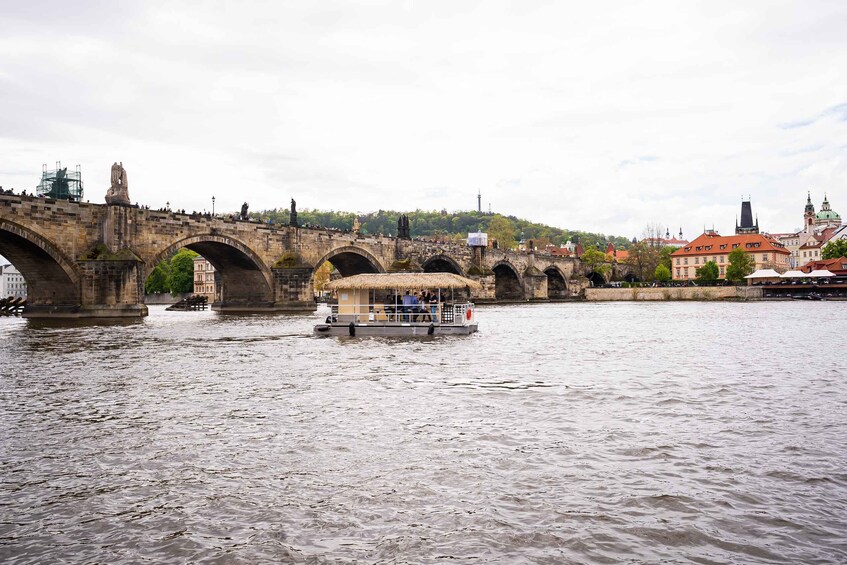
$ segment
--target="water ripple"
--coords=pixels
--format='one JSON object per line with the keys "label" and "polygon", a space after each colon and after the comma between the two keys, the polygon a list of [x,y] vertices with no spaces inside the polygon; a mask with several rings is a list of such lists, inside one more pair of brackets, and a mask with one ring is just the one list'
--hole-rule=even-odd
{"label": "water ripple", "polygon": [[[718,563],[847,563],[847,452],[844,371],[836,353],[843,349],[837,330],[822,331],[816,320],[842,318],[847,304],[620,303],[491,307],[480,310],[481,332],[467,338],[399,339],[312,339],[313,316],[222,316],[209,312],[169,313],[156,306],[142,323],[43,322],[0,318],[0,426],[0,561],[19,564],[52,562],[165,563],[347,562]],[[814,363],[809,357],[809,338],[823,354]]]}

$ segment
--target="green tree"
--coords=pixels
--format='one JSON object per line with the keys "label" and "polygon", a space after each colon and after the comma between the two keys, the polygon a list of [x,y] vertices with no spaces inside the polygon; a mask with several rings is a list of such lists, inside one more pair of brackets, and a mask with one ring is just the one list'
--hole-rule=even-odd
{"label": "green tree", "polygon": [[512,222],[508,219],[500,215],[495,215],[491,220],[488,229],[488,234],[489,240],[496,240],[500,248],[507,249],[511,249],[515,247],[515,230]]}
{"label": "green tree", "polygon": [[670,272],[672,269],[672,259],[671,255],[680,248],[679,247],[673,246],[669,246],[659,249],[659,264],[665,265]]}
{"label": "green tree", "polygon": [[743,281],[744,277],[752,273],[754,266],[754,261],[750,254],[744,251],[741,247],[737,247],[730,252],[728,256],[729,265],[726,270],[726,279],[735,283],[739,283]]}
{"label": "green tree", "polygon": [[183,248],[172,257],[170,261],[170,267],[167,279],[169,289],[172,294],[184,293],[193,291],[194,286],[193,259],[199,255],[187,248]]}
{"label": "green tree", "polygon": [[717,264],[713,261],[708,261],[701,267],[696,270],[696,276],[698,280],[705,282],[712,282],[717,280],[719,276],[719,269]]}
{"label": "green tree", "polygon": [[847,257],[847,239],[842,239],[840,240],[831,241],[824,246],[822,250],[822,259],[836,259],[842,257]]}
{"label": "green tree", "polygon": [[635,276],[641,281],[648,281],[652,279],[659,261],[659,250],[645,242],[641,241],[632,245],[628,251],[628,255],[626,262],[632,269]]}
{"label": "green tree", "polygon": [[661,282],[669,282],[672,278],[670,269],[663,264],[659,264],[656,268],[654,274],[654,280]]}
{"label": "green tree", "polygon": [[169,266],[168,261],[164,261],[157,265],[145,282],[145,293],[149,294],[170,292],[167,281]]}
{"label": "green tree", "polygon": [[611,270],[611,266],[606,262],[607,260],[606,255],[592,246],[588,248],[580,258],[583,263],[583,265],[589,269],[589,273],[593,272],[599,274],[605,278]]}

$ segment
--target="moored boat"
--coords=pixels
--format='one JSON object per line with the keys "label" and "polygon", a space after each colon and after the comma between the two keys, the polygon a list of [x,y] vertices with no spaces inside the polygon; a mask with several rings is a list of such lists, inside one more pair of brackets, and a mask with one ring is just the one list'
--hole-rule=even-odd
{"label": "moored boat", "polygon": [[470,300],[470,291],[481,287],[476,281],[450,273],[382,273],[378,274],[361,274],[343,278],[327,284],[325,288],[336,292],[338,300],[324,322],[315,326],[314,331],[316,335],[356,336],[414,336],[467,335],[478,331],[475,306]]}

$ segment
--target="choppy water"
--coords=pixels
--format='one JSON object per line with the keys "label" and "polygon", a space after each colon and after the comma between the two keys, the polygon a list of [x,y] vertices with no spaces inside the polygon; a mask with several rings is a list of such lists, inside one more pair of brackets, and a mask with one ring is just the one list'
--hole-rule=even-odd
{"label": "choppy water", "polygon": [[765,303],[571,304],[487,308],[480,311],[481,331],[474,336],[418,340],[312,338],[313,317],[223,316],[212,313],[169,313],[156,306],[142,323],[106,325],[41,323],[9,318],[0,321],[0,562],[17,563],[469,562],[600,563],[634,562],[757,563],[847,563],[847,405],[844,326],[847,303]]}

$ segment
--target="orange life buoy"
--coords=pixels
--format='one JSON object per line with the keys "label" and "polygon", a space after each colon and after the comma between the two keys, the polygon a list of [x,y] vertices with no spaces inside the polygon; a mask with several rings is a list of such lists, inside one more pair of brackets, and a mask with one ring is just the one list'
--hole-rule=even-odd
{"label": "orange life buoy", "polygon": [[471,320],[472,316],[472,312],[469,308],[467,311],[466,309],[466,316],[467,320]]}

